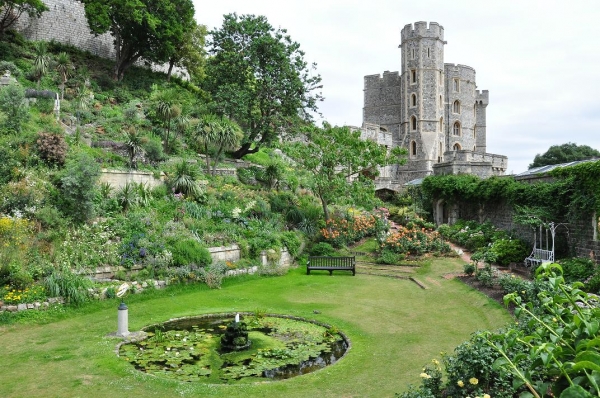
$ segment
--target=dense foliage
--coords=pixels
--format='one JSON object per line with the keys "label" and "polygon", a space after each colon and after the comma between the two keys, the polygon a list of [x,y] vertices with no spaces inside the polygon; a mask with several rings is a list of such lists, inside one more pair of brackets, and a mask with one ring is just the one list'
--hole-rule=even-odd
{"label": "dense foliage", "polygon": [[548,165],[552,165],[587,159],[600,157],[600,151],[592,148],[586,145],[578,145],[574,143],[567,143],[560,145],[553,145],[543,154],[537,154],[534,159],[533,163],[529,164],[529,169]]}
{"label": "dense foliage", "polygon": [[291,130],[302,120],[311,121],[311,113],[316,111],[321,95],[317,92],[321,78],[312,72],[316,65],[309,67],[304,59],[304,53],[297,42],[292,41],[285,29],[274,29],[264,16],[234,14],[225,15],[222,27],[211,31],[208,43],[210,57],[207,62],[206,69],[207,76],[203,86],[212,96],[211,108],[216,114],[226,116],[234,120],[241,126],[245,133],[241,146],[235,153],[235,158],[240,158],[246,154],[256,152],[259,147],[271,144],[286,130]]}
{"label": "dense foliage", "polygon": [[598,307],[598,296],[591,296],[581,290],[579,284],[566,284],[561,274],[562,268],[556,264],[548,264],[538,268],[536,281],[513,286],[523,290],[509,292],[505,297],[505,303],[515,306],[516,323],[496,332],[478,332],[468,341],[456,348],[454,353],[444,355],[444,373],[436,359],[433,366],[428,364],[421,375],[423,384],[397,396],[404,398],[431,397],[465,397],[469,396],[490,397],[591,397],[600,394],[598,381],[600,377],[598,339],[598,330],[600,323],[600,311]]}
{"label": "dense foliage", "polygon": [[166,62],[173,58],[183,44],[186,34],[195,28],[193,3],[189,0],[94,0],[84,0],[85,12],[92,33],[99,34],[110,32],[114,38],[116,62],[113,71],[113,78],[118,80],[122,79],[126,70],[141,58],[154,62]]}

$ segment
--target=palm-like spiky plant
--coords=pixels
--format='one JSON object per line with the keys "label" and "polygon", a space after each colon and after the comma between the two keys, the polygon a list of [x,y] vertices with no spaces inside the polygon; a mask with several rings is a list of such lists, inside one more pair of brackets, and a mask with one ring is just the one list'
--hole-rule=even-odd
{"label": "palm-like spiky plant", "polygon": [[39,42],[34,42],[33,49],[34,54],[33,71],[37,81],[37,87],[39,88],[42,77],[47,73],[50,63],[50,56],[48,52],[48,47],[46,42],[42,41],[37,41]]}
{"label": "palm-like spiky plant", "polygon": [[216,140],[216,138],[220,133],[221,130],[220,119],[214,115],[210,114],[202,115],[195,128],[194,134],[196,143],[204,152],[206,159],[206,166],[207,174],[210,170],[210,148]]}
{"label": "palm-like spiky plant", "polygon": [[130,127],[126,132],[126,144],[129,160],[130,168],[136,168],[135,157],[140,154],[144,153],[143,145],[144,141],[143,137],[139,135],[136,131],[134,127]]}
{"label": "palm-like spiky plant", "polygon": [[68,78],[72,75],[74,69],[69,56],[66,52],[62,52],[58,54],[55,60],[55,68],[60,75],[61,79],[61,83],[60,87],[61,91],[61,100],[65,99],[64,98],[64,94],[65,84]]}
{"label": "palm-like spiky plant", "polygon": [[195,198],[199,198],[201,194],[201,190],[196,181],[199,177],[199,173],[195,166],[184,159],[175,165],[175,173],[170,185],[175,193],[180,193]]}

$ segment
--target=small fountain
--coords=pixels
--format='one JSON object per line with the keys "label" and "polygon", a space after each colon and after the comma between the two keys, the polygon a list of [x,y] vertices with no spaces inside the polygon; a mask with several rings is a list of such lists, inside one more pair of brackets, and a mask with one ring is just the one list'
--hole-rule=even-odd
{"label": "small fountain", "polygon": [[221,339],[221,351],[225,353],[230,352],[247,350],[251,345],[251,340],[249,340],[247,326],[245,322],[240,322],[239,314],[236,314],[235,319],[227,327]]}

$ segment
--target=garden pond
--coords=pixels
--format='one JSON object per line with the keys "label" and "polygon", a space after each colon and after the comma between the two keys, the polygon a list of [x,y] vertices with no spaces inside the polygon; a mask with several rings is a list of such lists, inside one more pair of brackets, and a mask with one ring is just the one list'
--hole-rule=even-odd
{"label": "garden pond", "polygon": [[129,362],[138,370],[161,377],[191,382],[195,381],[213,384],[227,384],[286,379],[308,373],[332,364],[344,356],[349,347],[349,342],[345,336],[334,327],[324,324],[300,318],[281,315],[263,315],[246,313],[242,319],[246,326],[251,344],[248,349],[230,352],[221,349],[221,338],[227,327],[234,320],[234,314],[216,314],[177,319],[144,328],[147,337],[142,340],[120,344],[119,356]]}

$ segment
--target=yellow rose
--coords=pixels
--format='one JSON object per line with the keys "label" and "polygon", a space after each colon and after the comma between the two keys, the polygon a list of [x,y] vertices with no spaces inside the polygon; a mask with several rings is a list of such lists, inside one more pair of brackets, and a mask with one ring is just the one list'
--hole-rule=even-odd
{"label": "yellow rose", "polygon": [[464,382],[461,380],[460,379],[457,383],[458,386],[460,387],[464,387]]}
{"label": "yellow rose", "polygon": [[489,394],[485,394],[484,393],[483,398],[491,398]]}
{"label": "yellow rose", "polygon": [[478,379],[474,377],[469,379],[469,383],[473,385],[477,385],[478,383]]}

